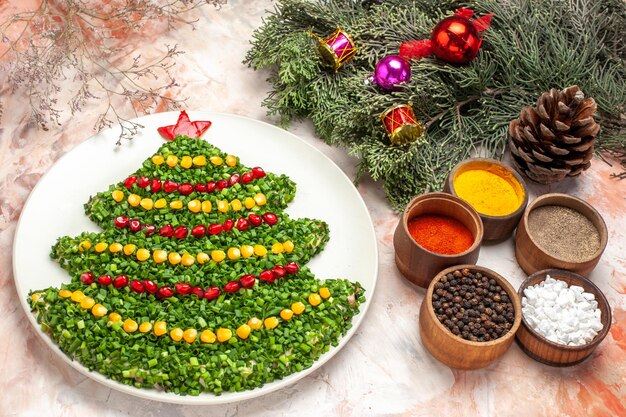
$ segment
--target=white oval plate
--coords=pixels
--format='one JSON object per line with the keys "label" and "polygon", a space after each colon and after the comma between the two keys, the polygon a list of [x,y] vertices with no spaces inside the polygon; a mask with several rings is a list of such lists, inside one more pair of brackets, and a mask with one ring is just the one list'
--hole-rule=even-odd
{"label": "white oval plate", "polygon": [[107,386],[134,396],[165,402],[200,405],[230,403],[263,395],[294,383],[322,366],[345,345],[361,323],[373,297],[377,276],[377,246],[372,223],[366,206],[350,180],[331,160],[295,135],[269,124],[240,116],[202,112],[189,112],[190,120],[211,120],[213,124],[202,138],[226,152],[238,155],[245,166],[258,166],[277,174],[287,174],[297,185],[296,197],[286,210],[292,218],[310,217],[326,221],[330,228],[330,240],[325,249],[308,264],[317,277],[322,279],[343,278],[360,282],[365,289],[366,302],[361,305],[361,311],[353,320],[353,326],[341,340],[309,368],[253,390],[217,395],[207,393],[196,396],[185,396],[149,389],[141,389],[116,382],[69,359],[47,335],[42,332],[26,301],[29,290],[42,289],[70,282],[69,274],[49,258],[50,248],[60,236],[100,230],[84,215],[83,206],[90,196],[121,180],[134,171],[164,143],[157,131],[157,127],[174,124],[179,116],[176,111],[140,117],[134,121],[146,127],[131,141],[115,147],[119,127],[102,132],[90,138],[65,155],[43,176],[30,195],[21,214],[14,241],[13,262],[15,282],[22,306],[39,334],[52,350],[78,371]]}

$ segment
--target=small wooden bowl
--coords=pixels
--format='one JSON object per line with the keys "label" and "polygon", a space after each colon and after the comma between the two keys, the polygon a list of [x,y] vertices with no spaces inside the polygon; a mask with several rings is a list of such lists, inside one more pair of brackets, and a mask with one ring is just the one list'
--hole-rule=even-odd
{"label": "small wooden bowl", "polygon": [[523,214],[528,202],[528,194],[525,183],[521,176],[516,171],[497,160],[485,158],[472,158],[459,162],[450,172],[444,185],[444,191],[456,196],[458,196],[454,188],[454,181],[457,176],[468,170],[478,169],[483,170],[490,170],[497,175],[499,170],[503,170],[516,179],[519,185],[512,182],[513,187],[517,189],[518,193],[523,193],[523,199],[521,205],[513,212],[507,215],[501,216],[495,216],[478,213],[483,223],[484,229],[483,241],[500,241],[509,237],[517,226]]}
{"label": "small wooden bowl", "polygon": [[[515,254],[518,263],[525,273],[529,275],[541,270],[553,268],[567,270],[586,276],[595,268],[607,244],[608,234],[606,225],[602,217],[591,205],[580,199],[569,195],[557,193],[544,194],[529,204],[518,225],[515,238]],[[528,223],[529,213],[534,209],[546,205],[556,205],[568,207],[579,212],[589,219],[598,231],[600,235],[600,247],[594,257],[586,261],[580,262],[573,262],[557,258],[544,251],[529,234]]]}
{"label": "small wooden bowl", "polygon": [[545,364],[562,367],[578,364],[588,358],[609,332],[611,321],[611,313],[610,306],[606,298],[599,288],[588,279],[578,274],[568,271],[556,269],[548,269],[532,273],[521,285],[518,292],[520,300],[524,295],[524,290],[528,287],[542,282],[547,276],[567,282],[568,286],[575,285],[583,287],[585,291],[594,294],[598,303],[598,307],[601,311],[601,321],[604,327],[590,343],[579,346],[567,346],[550,341],[531,328],[523,317],[521,325],[516,336],[517,342],[521,349],[530,357]]}
{"label": "small wooden bowl", "polygon": [[[520,300],[515,290],[508,281],[494,271],[484,267],[473,265],[457,265],[443,270],[431,281],[426,295],[421,305],[419,318],[421,338],[425,346],[434,357],[451,368],[462,369],[479,369],[487,366],[504,354],[512,344],[515,335],[520,325],[522,316]],[[498,339],[486,342],[475,342],[466,340],[450,332],[436,317],[432,304],[432,297],[435,285],[442,277],[451,272],[466,268],[474,272],[479,272],[483,275],[496,280],[501,287],[506,291],[514,307],[515,315],[514,323],[508,333]]]}
{"label": "small wooden bowl", "polygon": [[[477,261],[483,234],[483,226],[477,212],[464,200],[446,193],[435,192],[420,195],[414,198],[407,206],[394,234],[395,261],[398,268],[405,278],[417,285],[426,288],[437,273],[448,266],[459,264],[472,264]],[[431,252],[417,244],[408,231],[408,221],[414,217],[422,214],[433,214],[451,217],[463,223],[470,231],[474,237],[474,242],[470,248],[464,252],[454,255],[445,255]]]}

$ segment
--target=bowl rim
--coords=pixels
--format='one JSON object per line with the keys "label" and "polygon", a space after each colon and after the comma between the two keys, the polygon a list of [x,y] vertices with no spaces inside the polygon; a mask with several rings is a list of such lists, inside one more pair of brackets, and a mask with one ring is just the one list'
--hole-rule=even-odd
{"label": "bowl rim", "polygon": [[[448,267],[439,272],[432,280],[429,285],[424,300],[428,314],[431,315],[436,327],[454,339],[469,346],[482,347],[489,347],[504,343],[509,339],[514,338],[521,324],[522,319],[521,300],[518,293],[512,285],[506,279],[496,272],[488,268],[479,265],[467,264],[460,264]],[[508,294],[514,307],[515,316],[513,324],[509,331],[502,336],[494,340],[483,342],[477,342],[465,339],[451,332],[444,324],[440,322],[435,313],[432,304],[432,298],[435,284],[444,276],[451,272],[465,268],[482,273],[490,278],[494,278]]]}
{"label": "bowl rim", "polygon": [[[608,230],[605,222],[601,214],[591,205],[582,199],[568,194],[560,193],[549,193],[540,196],[533,200],[527,207],[520,221],[524,223],[526,234],[535,247],[551,260],[569,264],[576,266],[583,265],[598,259],[603,253],[608,243]],[[581,204],[587,208],[599,222],[601,229],[594,224],[600,236],[601,240],[599,249],[589,259],[582,261],[572,261],[556,257],[548,252],[540,245],[536,242],[531,233],[529,227],[528,218],[530,214],[534,209],[548,204],[542,204],[537,207],[537,204],[557,198],[563,198]],[[584,216],[593,223],[594,221],[576,209],[568,206],[563,206],[570,208]],[[553,205],[563,205],[556,201]]]}
{"label": "bowl rim", "polygon": [[[464,256],[471,253],[478,248],[482,243],[484,232],[484,226],[478,212],[468,203],[457,196],[443,192],[429,192],[415,196],[407,205],[404,210],[400,220],[405,233],[409,238],[411,244],[428,253],[446,259],[452,259]],[[458,204],[462,206],[474,220],[477,226],[477,231],[472,244],[467,250],[456,254],[443,254],[431,251],[418,244],[412,237],[408,229],[409,211],[422,202],[434,199],[444,199]]]}
{"label": "bowl rim", "polygon": [[521,175],[513,168],[496,159],[477,157],[475,158],[466,158],[455,165],[450,172],[446,180],[450,193],[456,197],[460,198],[457,194],[454,187],[454,178],[457,172],[466,165],[478,162],[490,163],[498,166],[510,172],[520,185],[525,194],[522,202],[516,210],[508,214],[501,216],[495,216],[476,212],[481,216],[487,219],[500,220],[506,220],[513,219],[522,215],[529,203],[529,193],[525,182]]}
{"label": "bowl rim", "polygon": [[[556,268],[550,268],[537,271],[530,275],[523,281],[518,290],[518,296],[521,302],[523,295],[523,290],[529,286],[531,281],[535,280],[538,277],[543,276],[543,280],[536,283],[542,282],[551,273],[557,274],[564,273],[571,274],[571,276],[584,282],[593,288],[597,291],[596,300],[605,304],[607,311],[606,324],[603,324],[603,329],[589,342],[583,345],[571,346],[561,344],[551,341],[539,333],[526,322],[522,311],[522,326],[535,338],[553,348],[563,350],[574,352],[583,351],[596,348],[607,335],[611,326],[612,314],[610,305],[604,294],[597,285],[587,278],[575,272]],[[557,279],[551,275],[551,278]]]}

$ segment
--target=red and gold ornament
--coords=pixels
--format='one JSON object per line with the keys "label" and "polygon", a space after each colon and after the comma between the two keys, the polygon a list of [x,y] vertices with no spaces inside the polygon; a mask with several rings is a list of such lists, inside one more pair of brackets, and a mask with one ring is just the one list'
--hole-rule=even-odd
{"label": "red and gold ornament", "polygon": [[380,117],[388,135],[392,145],[402,145],[414,142],[423,136],[425,130],[423,124],[416,119],[411,104],[401,104],[392,106],[383,112]]}
{"label": "red and gold ornament", "polygon": [[357,49],[353,40],[343,29],[338,28],[330,35],[323,39],[311,32],[308,32],[319,41],[318,50],[319,51],[323,62],[330,67],[337,71],[345,64],[353,58],[357,52]]}

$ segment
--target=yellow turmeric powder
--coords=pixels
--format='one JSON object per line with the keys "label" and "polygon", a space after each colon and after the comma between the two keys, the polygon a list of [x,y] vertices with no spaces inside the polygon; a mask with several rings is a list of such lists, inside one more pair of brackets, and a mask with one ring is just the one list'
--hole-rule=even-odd
{"label": "yellow turmeric powder", "polygon": [[457,195],[475,208],[478,213],[491,216],[504,216],[512,213],[518,209],[524,200],[524,191],[521,185],[510,172],[496,165],[488,165],[481,169],[469,169],[456,175],[453,181],[454,190]]}

